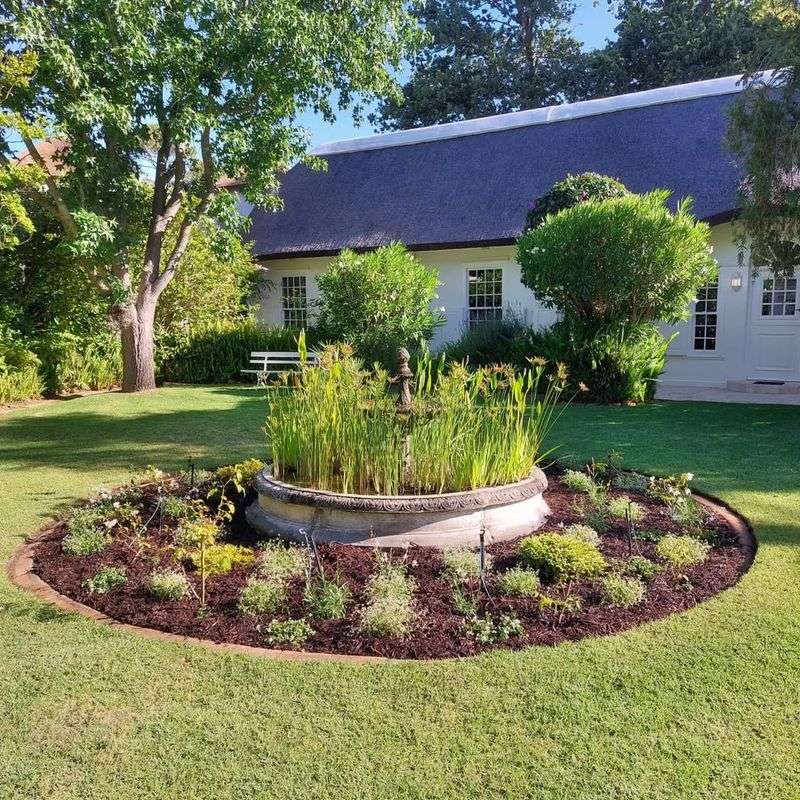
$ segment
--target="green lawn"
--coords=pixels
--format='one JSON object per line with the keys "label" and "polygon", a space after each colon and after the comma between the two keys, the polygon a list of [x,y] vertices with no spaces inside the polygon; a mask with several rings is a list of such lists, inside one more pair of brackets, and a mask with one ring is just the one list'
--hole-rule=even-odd
{"label": "green lawn", "polygon": [[[498,652],[467,661],[363,666],[275,662],[153,642],[54,611],[0,580],[0,798],[126,798],[224,799],[269,798],[542,798],[589,799],[800,798],[800,408],[676,403],[639,408],[574,408],[565,416],[558,437],[566,452],[589,457],[613,448],[624,451],[627,465],[659,472],[692,470],[699,487],[728,501],[751,518],[761,545],[754,567],[736,587],[688,613],[611,638],[519,653]],[[191,457],[201,463],[228,462],[261,453],[263,402],[254,390],[235,388],[169,388],[148,396],[100,395],[17,410],[0,417],[0,555],[4,562],[19,541],[67,502],[100,486],[122,482],[131,466],[183,467]]]}

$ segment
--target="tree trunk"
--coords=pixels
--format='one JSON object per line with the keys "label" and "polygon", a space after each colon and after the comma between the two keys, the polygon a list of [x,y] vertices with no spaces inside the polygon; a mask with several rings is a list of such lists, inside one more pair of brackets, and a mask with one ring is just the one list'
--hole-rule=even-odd
{"label": "tree trunk", "polygon": [[154,337],[154,320],[156,305],[156,297],[147,296],[142,300],[138,300],[125,308],[122,313],[120,323],[123,363],[122,392],[148,391],[155,388]]}

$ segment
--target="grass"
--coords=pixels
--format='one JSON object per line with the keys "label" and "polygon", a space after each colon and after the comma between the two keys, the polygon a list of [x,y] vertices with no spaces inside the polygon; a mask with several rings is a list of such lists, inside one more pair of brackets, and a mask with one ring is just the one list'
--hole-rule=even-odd
{"label": "grass", "polygon": [[[625,453],[628,466],[658,472],[694,471],[697,485],[743,510],[752,520],[761,544],[755,565],[737,586],[695,610],[610,638],[520,652],[498,652],[467,661],[383,666],[274,662],[149,641],[58,612],[0,581],[0,798],[75,800],[309,798],[461,798],[470,796],[558,800],[711,799],[797,800],[800,771],[800,514],[800,410],[796,407],[659,403],[643,408],[573,407],[562,420],[558,437],[567,453],[599,456],[612,447]],[[191,458],[208,465],[261,454],[264,405],[254,389],[166,388],[148,396],[100,395],[20,409],[0,417],[0,555],[4,561],[21,539],[72,498],[125,480],[130,466],[184,467]]]}

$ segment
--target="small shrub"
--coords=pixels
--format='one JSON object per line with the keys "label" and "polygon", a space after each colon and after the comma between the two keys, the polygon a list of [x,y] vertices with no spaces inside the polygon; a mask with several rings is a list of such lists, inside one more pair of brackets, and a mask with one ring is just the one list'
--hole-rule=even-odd
{"label": "small shrub", "polygon": [[[205,576],[226,574],[236,567],[248,567],[256,560],[252,549],[228,543],[210,545],[205,552]],[[188,559],[197,570],[201,569],[201,555],[199,551],[192,551],[187,554]]]}
{"label": "small shrub", "polygon": [[265,579],[281,582],[306,573],[308,564],[308,554],[306,549],[292,545],[287,545],[277,541],[268,541],[259,544],[261,552],[258,557],[257,572]]}
{"label": "small shrub", "polygon": [[497,579],[497,584],[500,591],[503,595],[515,597],[534,597],[539,594],[540,586],[539,578],[537,573],[531,570],[519,568],[512,568],[499,575]]}
{"label": "small shrub", "polygon": [[595,575],[603,571],[607,565],[604,558],[595,544],[552,533],[545,533],[524,538],[519,547],[519,553],[523,563],[539,572],[540,576],[546,580],[554,580],[560,582]]}
{"label": "small shrub", "polygon": [[640,604],[646,593],[646,588],[640,579],[625,577],[612,574],[605,577],[602,582],[602,596],[604,601],[610,605],[628,608]]}
{"label": "small shrub", "polygon": [[236,464],[220,467],[216,472],[216,477],[224,483],[232,482],[243,489],[245,489],[250,485],[257,475],[264,468],[264,462],[258,459],[252,458]]}
{"label": "small shrub", "polygon": [[673,567],[681,567],[695,565],[705,561],[710,550],[710,545],[690,536],[679,536],[667,535],[660,540],[656,546],[656,553]]}
{"label": "small shrub", "polygon": [[649,484],[648,477],[636,472],[620,472],[613,477],[612,484],[618,490],[643,494],[647,492]]}
{"label": "small shrub", "polygon": [[627,574],[635,576],[645,581],[649,581],[654,575],[661,571],[661,566],[655,562],[643,556],[634,555],[628,558],[624,565],[624,570]]}
{"label": "small shrub", "polygon": [[474,617],[477,613],[477,602],[473,594],[460,585],[453,586],[453,600],[455,609],[458,614],[465,617]]}
{"label": "small shrub", "polygon": [[314,633],[313,629],[306,619],[291,619],[284,621],[274,620],[270,622],[265,631],[265,640],[267,644],[272,645],[284,644],[294,648],[300,648]]}
{"label": "small shrub", "polygon": [[496,619],[489,615],[482,618],[475,617],[465,623],[466,630],[479,644],[491,644],[506,641],[513,636],[519,636],[525,633],[524,627],[516,615],[507,613]]}
{"label": "small shrub", "polygon": [[104,594],[123,585],[127,579],[125,568],[113,567],[104,567],[90,578],[85,581],[85,585],[90,592],[94,594]]}
{"label": "small shrub", "polygon": [[563,533],[567,536],[579,540],[591,543],[596,545],[600,542],[600,537],[597,531],[589,525],[576,523],[565,527]]}
{"label": "small shrub", "polygon": [[693,473],[682,473],[682,474],[663,476],[664,477],[650,476],[648,485],[647,493],[652,497],[661,501],[670,506],[675,502],[691,495],[690,484],[694,477]]}
{"label": "small shrub", "polygon": [[404,567],[400,564],[393,563],[381,558],[378,563],[378,569],[371,577],[366,588],[367,597],[371,600],[396,599],[408,602],[412,599],[415,586],[414,581],[408,578]]}
{"label": "small shrub", "polygon": [[[480,557],[479,553],[462,548],[457,549],[447,549],[442,552],[442,559],[444,563],[443,572],[444,577],[453,585],[463,583],[480,577]],[[491,557],[485,553],[485,569],[491,569]]]}
{"label": "small shrub", "polygon": [[182,497],[177,497],[172,495],[168,495],[163,498],[162,505],[162,511],[165,516],[169,517],[178,522],[185,522],[197,519],[202,513],[202,504],[197,501]]}
{"label": "small shrub", "polygon": [[75,511],[67,524],[68,532],[62,543],[62,549],[67,555],[84,556],[100,553],[111,541],[109,533],[110,528],[104,525],[106,512],[105,506],[101,506],[79,508]]}
{"label": "small shrub", "polygon": [[238,606],[241,613],[250,616],[256,616],[264,614],[276,613],[286,600],[286,589],[284,584],[275,581],[259,579],[255,577],[251,577],[241,592]]}
{"label": "small shrub", "polygon": [[608,513],[613,519],[625,521],[629,519],[634,523],[640,521],[644,515],[644,511],[641,505],[632,500],[628,497],[624,495],[610,499],[607,505],[607,509]]}
{"label": "small shrub", "polygon": [[589,495],[594,495],[598,487],[592,477],[585,473],[575,470],[567,470],[562,477],[562,482],[571,490],[585,493]]}
{"label": "small shrub", "polygon": [[546,595],[540,595],[538,599],[538,603],[540,611],[559,615],[558,616],[559,623],[564,616],[572,616],[580,612],[582,605],[580,597],[575,595],[567,595],[563,597],[554,597]]}
{"label": "small shrub", "polygon": [[188,581],[185,575],[181,572],[173,570],[160,570],[152,573],[149,578],[147,584],[148,589],[152,596],[159,600],[166,601],[176,601],[182,599],[187,593],[189,589]]}
{"label": "small shrub", "polygon": [[373,636],[405,636],[410,630],[414,616],[410,601],[404,598],[387,596],[370,602],[360,613],[359,627],[365,632]]}
{"label": "small shrub", "polygon": [[351,592],[347,586],[337,581],[322,578],[309,584],[305,591],[305,601],[310,607],[312,616],[322,619],[342,619],[346,614],[347,606],[351,598]]}

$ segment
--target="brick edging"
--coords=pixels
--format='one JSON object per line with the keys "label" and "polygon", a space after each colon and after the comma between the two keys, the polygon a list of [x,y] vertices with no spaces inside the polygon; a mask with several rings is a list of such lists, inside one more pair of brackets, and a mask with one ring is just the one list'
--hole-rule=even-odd
{"label": "brick edging", "polygon": [[[355,664],[374,664],[409,663],[414,659],[395,659],[386,657],[272,649],[234,643],[222,643],[190,636],[180,635],[118,621],[96,610],[58,592],[33,572],[34,557],[38,544],[53,531],[53,526],[49,525],[29,538],[14,550],[7,564],[7,575],[13,585],[66,612],[75,613],[120,630],[158,641],[181,644],[191,643],[218,652],[241,654],[277,660],[300,662],[335,662]],[[742,574],[748,571],[754,561],[757,545],[750,523],[722,500],[708,495],[693,492],[693,496],[702,504],[725,519],[733,530],[745,555],[745,561]],[[436,659],[442,661],[460,659]]]}

